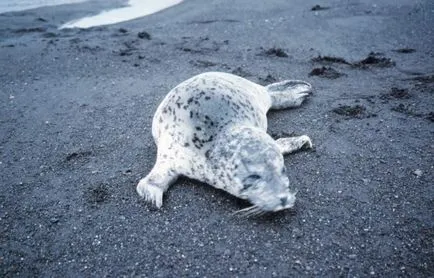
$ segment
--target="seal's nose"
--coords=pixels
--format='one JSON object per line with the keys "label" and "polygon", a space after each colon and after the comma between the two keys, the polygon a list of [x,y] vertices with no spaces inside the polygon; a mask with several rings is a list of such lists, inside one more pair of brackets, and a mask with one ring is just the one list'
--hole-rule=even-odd
{"label": "seal's nose", "polygon": [[281,204],[282,206],[286,206],[288,199],[287,197],[282,197],[281,199],[280,197]]}

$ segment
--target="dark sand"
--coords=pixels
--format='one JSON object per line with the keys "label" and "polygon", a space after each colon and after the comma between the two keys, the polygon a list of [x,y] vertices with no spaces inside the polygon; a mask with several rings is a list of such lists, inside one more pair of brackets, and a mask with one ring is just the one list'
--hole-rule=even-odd
{"label": "dark sand", "polygon": [[[433,186],[434,116],[433,86],[434,78],[434,2],[407,0],[362,1],[342,0],[319,2],[310,0],[240,1],[207,1],[191,0],[160,13],[130,22],[87,30],[56,30],[59,24],[105,7],[103,2],[45,8],[0,15],[0,176],[0,276],[47,277],[131,276],[158,277],[311,277],[316,276],[339,277],[432,277],[434,270],[434,190]],[[151,120],[156,107],[170,89],[187,78],[204,71],[234,72],[256,82],[265,84],[284,79],[301,79],[313,83],[314,95],[299,109],[269,113],[269,134],[309,134],[316,147],[314,151],[302,151],[285,158],[292,187],[298,189],[298,200],[293,210],[251,219],[231,218],[231,212],[246,207],[246,203],[204,184],[185,179],[177,182],[166,195],[163,209],[156,211],[146,205],[135,192],[135,185],[152,167],[157,151],[151,136]]]}

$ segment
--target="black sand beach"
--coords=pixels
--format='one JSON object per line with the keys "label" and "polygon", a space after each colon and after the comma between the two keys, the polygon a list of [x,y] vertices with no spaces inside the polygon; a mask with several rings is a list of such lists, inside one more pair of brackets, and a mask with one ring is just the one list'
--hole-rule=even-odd
{"label": "black sand beach", "polygon": [[[343,1],[280,0],[268,1],[188,1],[151,16],[115,25],[79,30],[56,30],[63,22],[106,8],[102,1],[0,14],[0,266],[1,277],[99,277],[104,276],[187,277],[431,277],[434,273],[434,189],[433,185],[434,117],[434,1],[425,0]],[[230,214],[248,205],[228,194],[192,180],[179,180],[166,194],[163,209],[155,210],[138,197],[134,189],[138,180],[146,175],[154,163],[156,150],[151,134],[151,120],[156,107],[168,91],[183,80],[205,71],[231,72],[262,84],[288,79],[300,79],[311,83],[316,90],[302,108],[269,113],[269,133],[275,136],[286,134],[308,134],[312,139],[316,149],[296,153],[285,158],[292,187],[298,191],[295,209],[256,218],[240,219]]]}

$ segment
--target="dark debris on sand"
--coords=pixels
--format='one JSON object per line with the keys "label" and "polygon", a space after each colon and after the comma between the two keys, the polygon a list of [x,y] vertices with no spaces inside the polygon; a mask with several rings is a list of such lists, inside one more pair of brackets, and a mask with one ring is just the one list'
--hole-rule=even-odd
{"label": "dark debris on sand", "polygon": [[74,152],[70,153],[66,156],[65,161],[71,161],[80,160],[85,158],[93,154],[92,153],[91,151],[81,151],[79,152]]}
{"label": "dark debris on sand", "polygon": [[219,51],[221,47],[229,44],[229,40],[219,41],[212,40],[207,36],[202,37],[182,37],[182,42],[177,44],[176,49],[186,52],[189,52],[193,54],[207,54]]}
{"label": "dark debris on sand", "polygon": [[316,11],[327,10],[331,8],[329,7],[327,7],[323,6],[316,4],[318,5],[313,6],[311,9],[311,11]]}
{"label": "dark debris on sand", "polygon": [[197,67],[204,68],[212,67],[217,65],[218,64],[210,61],[204,60],[196,60],[194,61],[190,61],[190,65],[191,64]]}
{"label": "dark debris on sand", "polygon": [[408,53],[412,53],[416,52],[416,49],[410,48],[401,48],[399,49],[393,50],[394,52],[408,54]]}
{"label": "dark debris on sand", "polygon": [[219,20],[197,20],[189,22],[189,24],[208,24],[221,22],[224,23],[236,23],[240,22],[239,20],[229,19],[221,19]]}
{"label": "dark debris on sand", "polygon": [[395,66],[395,62],[394,62],[389,58],[384,57],[379,53],[370,52],[368,55],[365,59],[360,60],[360,61],[353,64],[353,66],[358,68],[377,67],[390,67]]}
{"label": "dark debris on sand", "polygon": [[118,51],[113,51],[116,53],[120,56],[130,56],[134,53],[138,51],[137,40],[133,40],[131,41],[127,41],[123,43],[124,48],[119,49]]}
{"label": "dark debris on sand", "polygon": [[44,32],[48,29],[44,27],[33,27],[31,28],[21,28],[14,31],[14,33],[20,34],[29,33],[40,32],[38,33]]}
{"label": "dark debris on sand", "polygon": [[36,20],[36,21],[43,22],[48,22],[48,20],[42,17],[38,17]]}
{"label": "dark debris on sand", "polygon": [[309,74],[309,76],[318,76],[323,78],[332,79],[336,79],[342,76],[345,76],[345,74],[339,72],[333,68],[331,67],[324,67],[324,66],[320,68],[314,68]]}
{"label": "dark debris on sand", "polygon": [[411,78],[411,80],[417,81],[423,83],[434,83],[434,74],[432,75],[419,76]]}
{"label": "dark debris on sand", "polygon": [[432,92],[434,91],[434,74],[429,75],[419,76],[407,79],[405,80],[409,80],[415,82],[415,88],[419,89],[417,90]]}
{"label": "dark debris on sand", "polygon": [[284,58],[284,57],[288,57],[288,55],[283,49],[275,47],[265,50],[264,48],[261,54],[267,56],[274,56]]}
{"label": "dark debris on sand", "polygon": [[259,80],[258,83],[264,86],[274,83],[278,81],[275,77],[270,74],[269,74],[265,77],[259,77],[258,80]]}
{"label": "dark debris on sand", "polygon": [[365,113],[366,109],[364,106],[360,105],[348,106],[350,105],[342,105],[338,107],[333,109],[332,111],[337,114],[353,118],[362,118],[362,117]]}
{"label": "dark debris on sand", "polygon": [[322,56],[320,55],[312,59],[313,62],[322,63],[337,63],[350,65],[352,63],[350,63],[344,59],[339,57],[326,56]]}
{"label": "dark debris on sand", "polygon": [[411,96],[408,91],[408,89],[403,89],[395,87],[392,87],[389,92],[380,96],[380,99],[409,99]]}
{"label": "dark debris on sand", "polygon": [[407,104],[407,105],[401,103],[396,106],[391,108],[391,110],[396,112],[404,114],[410,116],[418,117],[422,117],[425,116],[424,114],[414,111],[413,107],[410,107],[412,106]]}
{"label": "dark debris on sand", "polygon": [[54,38],[59,36],[60,35],[54,32],[47,32],[43,34],[43,37],[48,38]]}
{"label": "dark debris on sand", "polygon": [[89,188],[87,192],[86,193],[86,199],[89,204],[89,205],[94,206],[107,202],[110,197],[109,191],[106,185],[104,184],[98,184],[97,186]]}
{"label": "dark debris on sand", "polygon": [[351,63],[342,58],[338,57],[328,56],[322,56],[320,55],[312,59],[313,62],[325,64],[332,64],[334,63],[350,65],[356,68],[380,67],[390,67],[395,66],[395,62],[394,62],[389,58],[383,57],[381,53],[370,52],[367,57],[355,63]]}
{"label": "dark debris on sand", "polygon": [[245,70],[241,67],[239,67],[235,68],[235,69],[231,71],[231,73],[242,77],[252,76],[253,75],[249,72]]}
{"label": "dark debris on sand", "polygon": [[426,119],[432,122],[434,122],[434,112],[430,112],[426,115]]}
{"label": "dark debris on sand", "polygon": [[148,32],[144,31],[140,32],[139,32],[137,36],[138,36],[138,38],[142,39],[151,40],[151,36]]}

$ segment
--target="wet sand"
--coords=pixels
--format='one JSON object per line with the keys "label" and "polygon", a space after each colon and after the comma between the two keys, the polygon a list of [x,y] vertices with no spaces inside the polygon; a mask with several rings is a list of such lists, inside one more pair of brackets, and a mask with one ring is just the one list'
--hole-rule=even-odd
{"label": "wet sand", "polygon": [[[433,46],[434,4],[430,1],[347,1],[339,0],[323,3],[307,0],[262,2],[238,1],[234,8],[229,1],[196,1],[192,0],[151,16],[119,24],[82,30],[57,30],[58,26],[72,19],[106,8],[102,2],[44,8],[0,15],[0,176],[0,275],[4,277],[27,276],[70,276],[235,277],[390,276],[427,277],[433,274],[434,216],[433,212],[434,56]],[[232,72],[262,84],[288,79],[300,79],[311,83],[316,90],[302,108],[269,113],[269,133],[276,137],[283,134],[308,134],[312,139],[316,149],[296,153],[285,158],[291,187],[298,190],[297,201],[293,210],[251,219],[232,218],[231,213],[248,205],[224,192],[192,180],[180,179],[166,194],[163,209],[155,210],[144,203],[135,192],[136,183],[149,172],[155,160],[156,150],[151,134],[151,122],[154,111],[167,92],[181,81],[204,71]]]}

